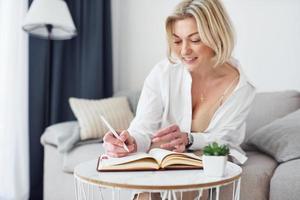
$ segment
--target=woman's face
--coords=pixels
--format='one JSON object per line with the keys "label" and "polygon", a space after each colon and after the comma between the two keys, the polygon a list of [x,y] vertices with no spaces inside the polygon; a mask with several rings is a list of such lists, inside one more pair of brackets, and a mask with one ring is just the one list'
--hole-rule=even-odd
{"label": "woman's face", "polygon": [[213,50],[201,42],[197,26],[195,19],[192,17],[190,17],[180,20],[175,21],[173,25],[173,38],[172,40],[173,44],[172,49],[176,56],[188,67],[189,71],[193,71],[197,69],[204,64],[210,61],[214,54]]}

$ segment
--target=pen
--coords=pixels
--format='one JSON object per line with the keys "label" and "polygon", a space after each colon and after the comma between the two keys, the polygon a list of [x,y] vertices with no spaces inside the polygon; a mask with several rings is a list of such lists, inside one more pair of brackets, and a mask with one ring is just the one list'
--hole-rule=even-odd
{"label": "pen", "polygon": [[107,121],[101,114],[100,118],[101,116],[101,119],[107,127],[113,134],[115,137],[121,141],[122,141],[123,145],[123,147],[128,153],[129,151],[129,150],[125,143],[123,142],[118,134]]}

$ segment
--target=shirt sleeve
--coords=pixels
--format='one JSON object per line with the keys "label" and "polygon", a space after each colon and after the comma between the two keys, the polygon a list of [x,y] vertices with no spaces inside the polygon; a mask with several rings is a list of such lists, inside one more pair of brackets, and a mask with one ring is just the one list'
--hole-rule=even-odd
{"label": "shirt sleeve", "polygon": [[202,149],[206,145],[215,141],[222,144],[228,144],[232,148],[236,149],[241,152],[242,151],[239,146],[243,141],[245,136],[245,120],[250,110],[253,101],[255,96],[255,88],[250,84],[242,88],[241,88],[234,93],[227,102],[225,100],[226,105],[223,105],[222,112],[216,113],[216,115],[211,123],[215,123],[213,128],[209,129],[204,133],[192,133],[194,140],[193,145],[188,149],[194,150],[198,149]]}
{"label": "shirt sleeve", "polygon": [[160,71],[158,67],[155,67],[150,73],[146,79],[144,84],[138,104],[135,118],[133,120],[130,125],[128,129],[129,133],[134,137],[137,145],[137,151],[147,152],[149,150],[151,143],[151,136],[155,131],[159,129],[161,122],[163,110],[163,106],[161,94],[160,89]]}

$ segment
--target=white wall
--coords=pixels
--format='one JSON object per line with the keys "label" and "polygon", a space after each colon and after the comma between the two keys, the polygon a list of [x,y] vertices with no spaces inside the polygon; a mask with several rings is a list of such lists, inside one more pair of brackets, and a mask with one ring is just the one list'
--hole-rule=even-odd
{"label": "white wall", "polygon": [[253,0],[249,1],[243,0],[225,0],[225,4],[230,14],[236,28],[238,39],[235,53],[236,57],[240,59],[247,73],[256,85],[259,90],[264,91],[269,91],[289,89],[295,89],[300,90],[300,6],[300,1],[296,0]]}
{"label": "white wall", "polygon": [[[249,77],[257,87],[259,91],[273,91],[289,89],[295,89],[300,90],[300,60],[297,58],[300,57],[300,0],[224,0],[225,5],[228,10],[236,29],[237,35],[237,44],[234,54],[240,61]],[[166,45],[164,27],[164,21],[167,15],[180,0],[112,0],[113,19],[114,71],[114,90],[117,91],[125,89],[137,89],[141,88],[144,79],[154,65],[166,55]]]}

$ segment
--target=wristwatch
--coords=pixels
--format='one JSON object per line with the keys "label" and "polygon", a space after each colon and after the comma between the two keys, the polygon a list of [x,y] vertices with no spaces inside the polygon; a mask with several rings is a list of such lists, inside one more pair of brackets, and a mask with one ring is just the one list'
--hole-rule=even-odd
{"label": "wristwatch", "polygon": [[192,134],[191,133],[187,133],[188,140],[188,144],[186,145],[186,149],[187,149],[193,144],[194,140],[194,138]]}

